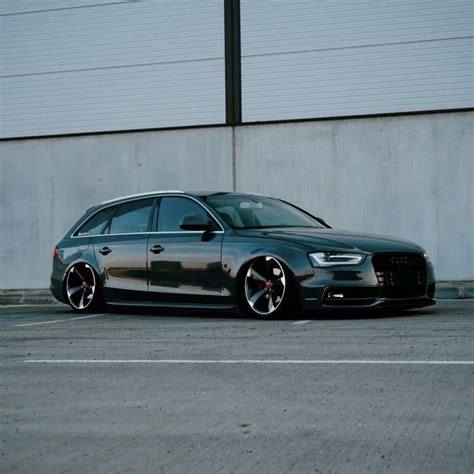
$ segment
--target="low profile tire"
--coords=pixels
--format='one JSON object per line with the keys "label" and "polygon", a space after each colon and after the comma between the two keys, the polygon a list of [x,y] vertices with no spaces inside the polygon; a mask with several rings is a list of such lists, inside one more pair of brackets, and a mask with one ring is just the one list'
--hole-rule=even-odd
{"label": "low profile tire", "polygon": [[239,309],[244,314],[259,319],[269,319],[281,317],[286,309],[287,310],[293,299],[293,284],[289,271],[285,269],[284,265],[275,258],[270,256],[266,256],[257,258],[250,262],[244,269],[239,287]]}
{"label": "low profile tire", "polygon": [[78,263],[70,268],[66,276],[65,283],[65,296],[68,303],[75,312],[82,313],[90,313],[98,311],[102,309],[103,303],[100,285],[96,274],[92,267],[86,263]]}

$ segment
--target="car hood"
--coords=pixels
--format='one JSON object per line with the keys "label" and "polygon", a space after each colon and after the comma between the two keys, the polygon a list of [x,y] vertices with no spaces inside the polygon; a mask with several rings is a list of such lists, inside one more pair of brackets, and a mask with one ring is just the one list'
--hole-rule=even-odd
{"label": "car hood", "polygon": [[237,230],[238,234],[243,237],[261,237],[282,240],[305,245],[314,250],[359,251],[367,253],[399,251],[421,252],[422,248],[416,244],[404,239],[389,236],[351,231],[332,229],[300,228],[296,227],[294,228],[273,228]]}

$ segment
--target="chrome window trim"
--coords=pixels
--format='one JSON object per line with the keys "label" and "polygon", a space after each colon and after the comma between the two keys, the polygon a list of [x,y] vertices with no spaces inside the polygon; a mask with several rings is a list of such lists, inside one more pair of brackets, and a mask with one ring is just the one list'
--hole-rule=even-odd
{"label": "chrome window trim", "polygon": [[221,230],[213,231],[209,231],[212,233],[224,233],[225,231],[223,227],[215,215],[200,202],[196,198],[177,191],[173,191],[172,194],[157,192],[149,196],[137,195],[134,196],[121,202],[113,202],[108,206],[102,207],[89,216],[89,218],[74,228],[69,237],[70,239],[85,238],[103,236],[139,235],[148,234],[163,234],[186,233],[203,233],[206,231],[188,231],[184,230],[174,231],[161,231],[141,232],[106,234],[92,234],[74,235],[83,225],[99,212],[114,206],[136,201],[136,200],[169,197],[178,197],[187,198],[194,201],[204,209],[207,213],[211,215],[219,226]]}
{"label": "chrome window trim", "polygon": [[[206,231],[187,231],[183,230],[181,231],[161,231],[141,232],[127,233],[105,234],[87,234],[71,237],[75,239],[79,238],[100,237],[105,237],[126,236],[139,235],[162,234],[201,234]],[[210,233],[217,234],[221,234],[226,231],[210,231]]]}

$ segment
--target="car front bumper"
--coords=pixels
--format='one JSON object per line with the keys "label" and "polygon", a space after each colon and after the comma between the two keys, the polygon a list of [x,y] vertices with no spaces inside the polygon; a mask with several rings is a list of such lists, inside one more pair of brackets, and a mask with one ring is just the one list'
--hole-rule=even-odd
{"label": "car front bumper", "polygon": [[[423,260],[421,263],[419,254],[410,254],[416,261],[413,268],[410,261],[401,261],[401,268],[380,269],[380,264],[369,257],[362,265],[352,266],[337,266],[325,268],[313,268],[313,276],[306,276],[298,281],[298,286],[301,306],[305,310],[312,311],[322,309],[399,308],[412,308],[428,306],[435,304],[434,296],[435,292],[435,279],[434,272],[431,262]],[[393,254],[398,258],[399,254]]]}

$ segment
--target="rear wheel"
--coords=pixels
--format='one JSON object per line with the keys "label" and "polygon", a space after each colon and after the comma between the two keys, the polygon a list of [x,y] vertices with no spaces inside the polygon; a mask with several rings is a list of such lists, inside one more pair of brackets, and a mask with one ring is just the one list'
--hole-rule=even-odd
{"label": "rear wheel", "polygon": [[78,263],[68,271],[65,282],[65,295],[68,303],[74,311],[84,313],[93,312],[99,310],[102,305],[102,297],[99,284],[95,273],[92,267],[86,263]]}
{"label": "rear wheel", "polygon": [[282,265],[276,258],[269,256],[257,258],[251,262],[245,270],[240,287],[240,309],[244,314],[261,319],[279,317],[287,307],[290,299],[290,293],[289,289],[290,285],[289,276]]}

